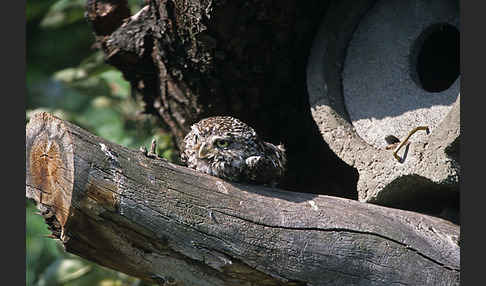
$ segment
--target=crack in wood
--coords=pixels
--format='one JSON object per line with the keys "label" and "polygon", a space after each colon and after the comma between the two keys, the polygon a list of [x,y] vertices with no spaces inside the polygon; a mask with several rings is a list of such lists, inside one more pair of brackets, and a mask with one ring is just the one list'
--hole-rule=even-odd
{"label": "crack in wood", "polygon": [[247,222],[265,227],[276,229],[292,230],[301,231],[313,231],[336,232],[345,232],[375,236],[395,243],[400,245],[414,252],[418,255],[446,269],[457,272],[460,272],[460,269],[453,268],[446,265],[426,255],[404,243],[392,238],[376,233],[365,231],[356,230],[343,228],[328,228],[306,227],[294,227],[271,225],[251,220],[235,215],[227,213],[219,212],[225,215],[240,219]]}

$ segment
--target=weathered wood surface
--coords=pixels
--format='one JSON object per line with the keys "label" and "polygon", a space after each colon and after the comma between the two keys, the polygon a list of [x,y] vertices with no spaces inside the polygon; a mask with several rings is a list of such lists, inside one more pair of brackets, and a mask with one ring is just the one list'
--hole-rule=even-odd
{"label": "weathered wood surface", "polygon": [[76,126],[46,113],[39,113],[31,119],[26,128],[26,196],[36,201],[54,235],[62,241],[66,250],[105,266],[151,281],[177,282],[181,285],[458,285],[460,273],[459,247],[458,243],[459,227],[439,218],[329,196],[290,192],[284,190],[230,183],[160,159],[149,158],[140,152],[122,147],[95,136]]}

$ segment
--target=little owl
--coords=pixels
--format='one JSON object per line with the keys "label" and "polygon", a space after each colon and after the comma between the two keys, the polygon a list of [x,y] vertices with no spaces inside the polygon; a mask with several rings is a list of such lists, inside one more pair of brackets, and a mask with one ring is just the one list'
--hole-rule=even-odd
{"label": "little owl", "polygon": [[201,172],[235,182],[243,182],[270,185],[275,186],[284,174],[286,162],[285,148],[281,145],[276,146],[270,143],[262,141],[251,127],[237,119],[229,116],[217,116],[204,119],[192,125],[191,130],[184,139],[184,146],[181,155],[181,159],[189,167]]}

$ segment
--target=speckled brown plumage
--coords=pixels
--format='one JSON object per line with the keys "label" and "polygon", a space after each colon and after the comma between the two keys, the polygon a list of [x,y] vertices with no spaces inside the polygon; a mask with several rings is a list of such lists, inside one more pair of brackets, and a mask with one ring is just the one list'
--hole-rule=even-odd
{"label": "speckled brown plumage", "polygon": [[286,158],[284,147],[280,145],[276,146],[270,143],[260,140],[254,129],[237,119],[229,116],[217,116],[204,119],[191,126],[191,131],[184,137],[184,148],[181,154],[181,159],[189,167],[199,171],[231,181],[271,185],[275,186],[285,173]]}

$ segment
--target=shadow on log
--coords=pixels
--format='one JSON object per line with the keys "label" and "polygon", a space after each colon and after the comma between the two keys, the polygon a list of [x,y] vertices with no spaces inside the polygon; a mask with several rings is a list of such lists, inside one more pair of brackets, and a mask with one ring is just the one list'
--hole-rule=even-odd
{"label": "shadow on log", "polygon": [[458,285],[460,276],[459,245],[459,227],[439,218],[328,196],[291,192],[278,189],[230,183],[160,159],[147,158],[143,153],[111,143],[67,122],[46,113],[37,113],[26,126],[26,196],[35,200],[54,236],[60,239],[67,251],[103,265],[152,282],[173,282],[179,285]]}

